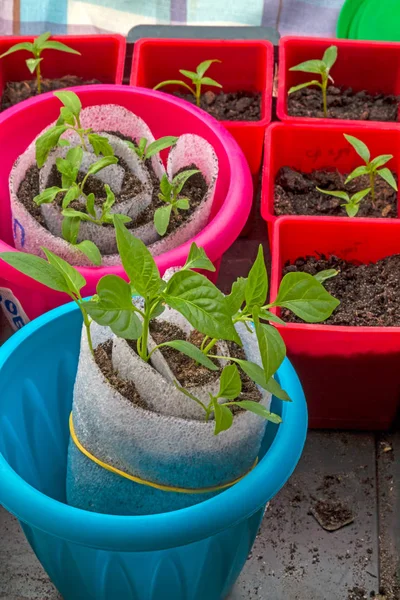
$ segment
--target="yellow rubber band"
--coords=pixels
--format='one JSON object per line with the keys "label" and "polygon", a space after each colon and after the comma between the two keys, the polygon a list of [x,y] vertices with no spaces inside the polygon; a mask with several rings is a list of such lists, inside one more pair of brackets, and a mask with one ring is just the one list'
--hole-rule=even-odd
{"label": "yellow rubber band", "polygon": [[100,460],[83,447],[76,435],[73,422],[72,412],[70,413],[69,423],[70,435],[77,448],[88,458],[96,464],[105,469],[115,474],[125,478],[141,485],[144,485],[167,492],[194,494],[208,493],[222,490],[232,486],[242,480],[248,473],[254,469],[258,462],[258,457],[255,461],[250,470],[243,475],[231,482],[222,485],[205,488],[183,488],[164,485],[148,481],[120,470]]}

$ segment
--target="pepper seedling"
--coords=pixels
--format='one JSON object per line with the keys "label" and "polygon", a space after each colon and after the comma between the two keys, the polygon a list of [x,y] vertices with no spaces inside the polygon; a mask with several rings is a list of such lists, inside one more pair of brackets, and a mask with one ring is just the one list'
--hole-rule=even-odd
{"label": "pepper seedling", "polygon": [[190,206],[189,199],[185,197],[179,197],[180,192],[188,179],[195,174],[201,172],[197,169],[189,169],[178,174],[170,181],[165,173],[160,181],[160,192],[158,195],[159,199],[167,205],[160,207],[155,211],[154,218],[154,223],[157,233],[161,236],[165,235],[169,225],[172,211],[175,215],[179,215],[179,210],[188,210]]}
{"label": "pepper seedling", "polygon": [[[62,179],[62,187],[54,186],[46,189],[34,198],[34,202],[39,205],[53,202],[58,194],[63,194],[62,209],[63,220],[62,225],[62,237],[82,252],[96,265],[101,265],[101,255],[96,245],[92,241],[87,240],[77,243],[81,221],[88,221],[100,226],[104,224],[113,224],[114,215],[109,212],[115,202],[115,196],[109,186],[105,184],[106,199],[102,205],[100,215],[95,211],[95,197],[93,193],[86,194],[84,190],[88,177],[94,175],[111,164],[116,164],[119,160],[114,156],[106,156],[97,161],[90,166],[82,180],[78,183],[77,179],[83,157],[83,149],[79,146],[69,149],[65,159],[58,157],[55,162]],[[84,208],[85,212],[69,208],[70,203],[81,198],[85,203]],[[119,215],[124,222],[130,222],[130,218],[124,215]]]}
{"label": "pepper seedling", "polygon": [[45,163],[51,151],[58,146],[69,146],[69,141],[60,138],[67,130],[71,130],[77,133],[83,150],[88,151],[87,142],[91,145],[96,156],[114,156],[114,151],[107,138],[94,133],[91,128],[82,128],[80,118],[82,107],[79,97],[74,92],[68,91],[60,91],[53,94],[61,101],[63,105],[60,110],[60,115],[55,126],[48,129],[36,140],[36,159],[38,168],[41,168]]}
{"label": "pepper seedling", "polygon": [[167,85],[181,85],[190,91],[195,96],[196,104],[200,108],[201,98],[201,89],[202,85],[207,85],[222,88],[222,85],[210,77],[203,77],[211,65],[211,64],[216,62],[220,63],[221,61],[217,59],[207,60],[199,64],[196,68],[196,72],[180,69],[179,72],[186,77],[187,77],[194,87],[188,85],[185,81],[179,80],[167,80],[159,83],[152,89],[157,90]]}
{"label": "pepper seedling", "polygon": [[142,161],[146,161],[147,160],[157,153],[161,152],[163,150],[171,147],[175,145],[179,138],[174,136],[165,136],[149,144],[147,139],[144,137],[140,138],[137,144],[133,143],[128,140],[126,142],[129,147],[133,150]]}
{"label": "pepper seedling", "polygon": [[320,192],[340,199],[344,200],[344,203],[340,205],[345,208],[346,212],[349,217],[355,217],[359,210],[361,201],[368,195],[372,188],[367,188],[363,190],[359,191],[350,197],[348,193],[343,191],[336,191],[324,190],[317,187],[316,189]]}
{"label": "pepper seedling", "polygon": [[23,50],[30,52],[34,56],[25,61],[28,68],[31,74],[36,74],[37,86],[38,93],[41,94],[41,85],[42,81],[41,74],[41,63],[44,57],[41,57],[41,53],[45,50],[50,49],[78,55],[82,54],[78,51],[73,49],[63,43],[49,39],[51,35],[51,32],[46,32],[34,39],[33,43],[29,42],[24,42],[16,44],[0,56],[0,59],[10,54]]}
{"label": "pepper seedling", "polygon": [[382,177],[396,192],[398,189],[396,181],[390,169],[386,167],[382,168],[381,167],[394,157],[390,154],[380,155],[371,160],[370,161],[371,156],[370,151],[364,142],[353,136],[352,135],[344,134],[345,139],[349,142],[357,153],[365,163],[365,165],[358,167],[352,171],[346,179],[345,184],[356,178],[367,174],[369,177],[370,188],[372,203],[375,207],[375,182],[378,175]]}
{"label": "pepper seedling", "polygon": [[[94,354],[90,328],[91,319],[103,326],[108,326],[116,336],[136,341],[137,354],[144,362],[149,362],[154,351],[163,347],[171,347],[213,371],[220,370],[212,359],[222,359],[230,364],[223,369],[218,393],[210,398],[210,404],[205,409],[205,419],[214,413],[216,424],[215,434],[232,426],[233,418],[228,413],[234,404],[258,414],[263,418],[280,423],[280,417],[249,401],[237,399],[242,394],[238,376],[242,370],[261,388],[286,401],[291,400],[273,376],[287,354],[282,337],[276,328],[265,322],[283,322],[269,310],[277,306],[286,308],[309,323],[322,321],[329,317],[340,301],[331,296],[316,278],[306,273],[289,273],[283,276],[276,299],[265,305],[268,289],[268,278],[261,246],[247,278],[240,278],[234,283],[230,295],[224,296],[216,286],[203,275],[191,269],[215,270],[204,251],[193,243],[186,264],[166,282],[161,277],[153,257],[143,242],[130,234],[119,216],[114,216],[116,238],[122,265],[129,281],[113,274],[102,277],[97,286],[97,294],[89,301],[82,301],[81,290],[87,282],[82,275],[65,261],[47,249],[43,249],[47,260],[26,253],[14,252],[0,252],[0,258],[21,272],[52,289],[66,293],[76,302],[82,314],[90,351]],[[150,322],[162,313],[165,305],[179,312],[204,337],[202,349],[185,340],[169,340],[157,345],[150,352],[148,347]],[[254,321],[254,334],[257,339],[262,366],[247,360],[209,354],[220,339],[242,344],[235,326],[239,323],[247,325]],[[139,303],[132,302],[132,288],[144,301]],[[218,400],[222,398],[229,401],[220,406]],[[185,394],[198,402],[186,389]]]}
{"label": "pepper seedling", "polygon": [[[215,423],[214,434],[217,435],[223,431],[227,430],[233,425],[233,414],[230,407],[237,407],[252,412],[265,419],[278,424],[283,421],[280,416],[267,410],[263,405],[255,401],[243,399],[238,400],[242,393],[242,382],[238,368],[235,364],[230,364],[225,366],[222,371],[219,383],[219,391],[215,396],[209,392],[210,401],[207,405],[197,398],[187,390],[175,383],[177,389],[193,400],[202,407],[205,412],[205,420],[208,422],[210,415],[214,414]],[[230,401],[219,403],[219,399],[231,400]]]}
{"label": "pepper seedling", "polygon": [[330,74],[330,72],[337,59],[337,46],[330,46],[324,53],[322,60],[308,60],[288,69],[291,71],[299,71],[309,73],[314,73],[320,75],[322,81],[313,80],[294,86],[289,89],[288,94],[291,94],[306,87],[313,86],[317,86],[321,88],[324,117],[328,117],[327,102],[327,87],[329,80],[333,83],[334,81]]}

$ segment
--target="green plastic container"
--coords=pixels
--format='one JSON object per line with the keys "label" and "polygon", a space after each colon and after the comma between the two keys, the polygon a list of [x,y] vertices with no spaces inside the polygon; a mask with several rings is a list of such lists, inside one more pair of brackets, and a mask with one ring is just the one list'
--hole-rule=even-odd
{"label": "green plastic container", "polygon": [[337,25],[337,36],[340,38],[362,40],[393,41],[400,41],[400,0],[346,0],[340,13]]}

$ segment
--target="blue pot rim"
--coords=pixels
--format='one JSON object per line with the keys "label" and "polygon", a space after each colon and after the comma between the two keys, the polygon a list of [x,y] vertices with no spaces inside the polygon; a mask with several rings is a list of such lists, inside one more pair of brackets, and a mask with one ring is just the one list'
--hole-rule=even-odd
{"label": "blue pot rim", "polygon": [[[0,452],[0,503],[21,521],[48,534],[82,545],[110,551],[151,551],[182,546],[212,536],[248,518],[260,509],[280,490],[292,473],[301,455],[307,432],[307,408],[301,385],[289,360],[285,359],[278,373],[281,382],[294,401],[282,403],[282,419],[272,444],[255,469],[241,481],[217,496],[194,506],[172,512],[145,516],[115,516],[84,511],[50,498],[31,486],[15,472]],[[50,326],[54,322],[79,309],[72,302],[55,309],[34,320],[13,335],[0,349],[0,378],[7,367],[7,358],[18,350],[30,336]]]}

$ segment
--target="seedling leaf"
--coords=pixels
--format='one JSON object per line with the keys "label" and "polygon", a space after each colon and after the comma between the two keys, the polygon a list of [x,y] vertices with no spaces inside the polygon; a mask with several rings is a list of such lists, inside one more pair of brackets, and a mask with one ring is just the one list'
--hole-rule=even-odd
{"label": "seedling leaf", "polygon": [[202,247],[198,247],[194,242],[192,242],[189,253],[188,257],[185,264],[182,269],[200,269],[209,271],[214,272],[216,270],[214,266],[207,256],[204,249]]}
{"label": "seedling leaf", "polygon": [[365,143],[360,140],[352,135],[344,134],[344,136],[346,139],[353,147],[357,153],[365,162],[365,163],[369,163],[370,159],[370,152],[368,148]]}
{"label": "seedling leaf", "polygon": [[392,173],[391,172],[388,168],[384,168],[377,171],[377,173],[393,188],[396,192],[398,189],[397,184]]}
{"label": "seedling leaf", "polygon": [[280,285],[278,293],[273,305],[284,307],[290,310],[297,316],[307,322],[312,323],[320,322],[328,318],[339,304],[338,300],[330,295],[321,284],[310,274],[296,272],[298,273],[287,273],[283,278]]}
{"label": "seedling leaf", "polygon": [[173,348],[186,355],[207,368],[213,371],[219,370],[219,366],[215,364],[196,346],[187,341],[183,340],[173,340],[160,344],[160,346],[167,346]]}
{"label": "seedling leaf", "polygon": [[233,399],[237,398],[240,394],[242,389],[242,384],[239,372],[235,364],[230,364],[225,366],[221,374],[219,391],[218,393],[218,397],[228,399]]}

